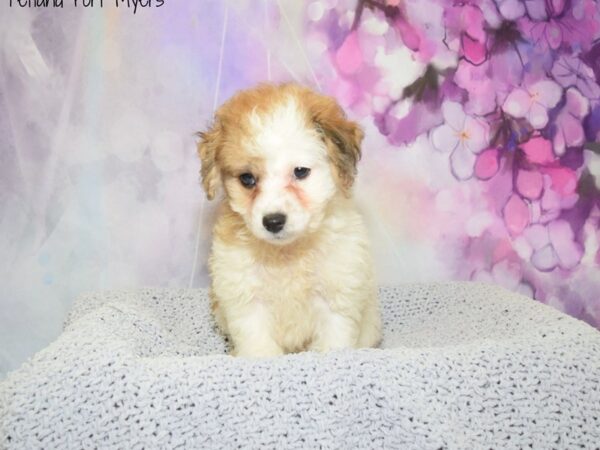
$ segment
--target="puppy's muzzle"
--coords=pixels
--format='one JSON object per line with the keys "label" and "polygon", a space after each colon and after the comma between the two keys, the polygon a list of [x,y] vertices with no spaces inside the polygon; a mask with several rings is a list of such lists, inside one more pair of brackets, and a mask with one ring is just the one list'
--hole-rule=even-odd
{"label": "puppy's muzzle", "polygon": [[279,213],[275,213],[273,214],[268,214],[263,217],[263,227],[270,232],[275,234],[281,231],[284,227],[286,220],[286,215]]}

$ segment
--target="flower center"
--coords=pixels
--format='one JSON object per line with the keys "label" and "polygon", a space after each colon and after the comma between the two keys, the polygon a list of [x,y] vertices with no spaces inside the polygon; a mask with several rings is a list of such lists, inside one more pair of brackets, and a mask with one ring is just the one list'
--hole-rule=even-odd
{"label": "flower center", "polygon": [[530,94],[531,100],[532,102],[536,102],[538,101],[540,97],[540,93],[537,91],[535,91]]}
{"label": "flower center", "polygon": [[468,131],[467,130],[463,130],[458,133],[457,132],[457,137],[462,141],[464,141],[470,139],[470,135]]}

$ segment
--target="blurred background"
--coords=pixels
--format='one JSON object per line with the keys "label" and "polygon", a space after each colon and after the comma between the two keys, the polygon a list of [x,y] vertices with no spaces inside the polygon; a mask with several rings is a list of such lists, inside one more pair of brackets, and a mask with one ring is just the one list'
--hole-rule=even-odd
{"label": "blurred background", "polygon": [[594,0],[486,0],[456,3],[445,0],[255,0],[149,1],[145,8],[107,0],[88,9],[65,0],[62,7],[23,7],[4,1],[0,7],[0,359],[0,378],[56,338],[74,297],[88,291],[145,286],[202,287],[207,285],[206,263],[214,205],[206,201],[200,186],[194,133],[208,127],[215,108],[236,91],[263,81],[298,81],[337,98],[351,118],[362,123],[366,133],[356,195],[370,227],[380,283],[458,279],[495,282],[600,327],[600,133],[600,11]]}

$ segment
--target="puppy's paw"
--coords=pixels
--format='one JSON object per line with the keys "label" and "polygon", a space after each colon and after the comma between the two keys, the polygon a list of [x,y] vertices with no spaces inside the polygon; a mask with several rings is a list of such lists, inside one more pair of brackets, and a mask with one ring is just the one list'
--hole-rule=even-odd
{"label": "puppy's paw", "polygon": [[266,358],[278,356],[283,355],[284,351],[277,345],[273,343],[272,345],[254,346],[245,345],[241,346],[237,346],[232,350],[231,354],[236,357],[253,358]]}

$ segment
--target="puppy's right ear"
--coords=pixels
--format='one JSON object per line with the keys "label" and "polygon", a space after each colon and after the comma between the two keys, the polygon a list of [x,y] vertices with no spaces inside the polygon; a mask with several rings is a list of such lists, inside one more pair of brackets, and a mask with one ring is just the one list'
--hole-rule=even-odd
{"label": "puppy's right ear", "polygon": [[201,162],[201,174],[203,186],[208,199],[212,200],[215,196],[218,189],[221,184],[221,177],[216,160],[217,154],[222,144],[223,136],[221,125],[216,121],[210,130],[203,132],[199,132],[200,141],[198,144],[198,152]]}

